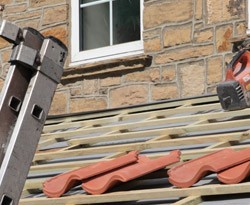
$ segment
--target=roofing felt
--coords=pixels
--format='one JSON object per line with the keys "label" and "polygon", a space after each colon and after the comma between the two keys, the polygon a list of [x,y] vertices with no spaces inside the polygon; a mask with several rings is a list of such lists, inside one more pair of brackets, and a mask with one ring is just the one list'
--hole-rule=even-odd
{"label": "roofing felt", "polygon": [[189,188],[177,188],[168,182],[167,170],[178,164],[168,166],[164,169],[116,186],[107,193],[99,195],[89,195],[79,186],[72,189],[59,198],[47,198],[42,191],[42,183],[49,178],[67,171],[110,160],[126,154],[130,151],[138,150],[141,154],[153,159],[163,156],[176,149],[180,149],[182,162],[197,158],[229,147],[236,151],[250,147],[250,109],[226,112],[221,109],[217,96],[204,96],[194,98],[168,101],[145,105],[109,110],[84,113],[79,113],[74,115],[58,116],[48,119],[45,127],[25,185],[20,205],[71,204],[165,204],[187,204],[191,202],[195,204],[212,204],[220,202],[238,204],[249,204],[250,180],[233,185],[221,183],[214,174],[208,175]]}

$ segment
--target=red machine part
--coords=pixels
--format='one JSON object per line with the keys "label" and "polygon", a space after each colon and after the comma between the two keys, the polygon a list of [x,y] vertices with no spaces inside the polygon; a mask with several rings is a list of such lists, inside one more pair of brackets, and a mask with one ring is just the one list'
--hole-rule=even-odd
{"label": "red machine part", "polygon": [[247,49],[246,51],[242,53],[240,57],[234,62],[233,63],[232,68],[227,70],[226,75],[226,81],[233,80],[237,81],[240,83],[244,90],[250,91],[250,53]]}

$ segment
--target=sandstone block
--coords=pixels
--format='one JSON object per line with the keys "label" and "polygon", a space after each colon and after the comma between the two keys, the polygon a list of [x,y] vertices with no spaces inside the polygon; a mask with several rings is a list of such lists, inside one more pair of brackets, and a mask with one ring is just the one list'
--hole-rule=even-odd
{"label": "sandstone block", "polygon": [[157,28],[153,30],[144,31],[143,34],[143,39],[148,39],[158,37],[162,36],[161,35],[161,29],[159,28]]}
{"label": "sandstone block", "polygon": [[107,87],[111,86],[120,85],[121,81],[121,77],[106,77],[108,78],[100,79],[100,86],[103,87]]}
{"label": "sandstone block", "polygon": [[205,45],[201,46],[197,46],[181,48],[179,49],[169,50],[155,57],[155,63],[158,64],[166,64],[172,62],[179,61],[187,59],[196,58],[206,56],[213,54],[214,50],[214,49],[213,45]]}
{"label": "sandstone block", "polygon": [[29,19],[28,21],[26,20],[21,21],[17,23],[18,26],[22,28],[27,27],[31,27],[38,30],[39,29],[40,19],[41,18],[37,19],[37,18],[35,19]]}
{"label": "sandstone block", "polygon": [[44,10],[43,20],[42,21],[42,25],[46,25],[56,23],[63,22],[67,20],[68,16],[68,6],[66,5],[62,5],[60,6],[56,6],[51,8],[51,7]]}
{"label": "sandstone block", "polygon": [[217,94],[217,88],[216,90],[217,86],[215,85],[211,86],[210,85],[207,89],[207,93],[210,94]]}
{"label": "sandstone block", "polygon": [[43,6],[52,5],[60,3],[66,3],[66,0],[29,0],[30,2],[30,6],[33,7],[39,7]]}
{"label": "sandstone block", "polygon": [[1,0],[1,4],[7,5],[5,4],[11,4],[13,0]]}
{"label": "sandstone block", "polygon": [[246,1],[238,0],[240,1],[232,0],[208,0],[206,1],[207,11],[207,20],[208,24],[212,24],[220,22],[231,21],[229,20],[244,18],[246,6]]}
{"label": "sandstone block", "polygon": [[174,65],[170,65],[172,66],[164,66],[162,69],[162,81],[172,81],[176,79],[176,69]]}
{"label": "sandstone block", "polygon": [[82,87],[81,87],[77,86],[79,87],[74,87],[70,89],[70,95],[74,97],[79,96],[81,96],[82,92]]}
{"label": "sandstone block", "polygon": [[91,80],[93,79],[87,80],[86,78],[83,82],[83,94],[87,95],[92,94],[94,94],[98,92],[98,80],[96,79]]}
{"label": "sandstone block", "polygon": [[152,82],[159,81],[160,79],[160,69],[158,68],[151,68],[153,69],[149,69],[142,71],[130,73],[125,76],[124,77],[124,82]]}
{"label": "sandstone block", "polygon": [[12,51],[11,49],[9,49],[1,51],[1,61],[2,59],[1,63],[7,63],[9,61]]}
{"label": "sandstone block", "polygon": [[196,0],[195,4],[196,2],[195,13],[195,19],[198,20],[202,19],[203,15],[203,0]]}
{"label": "sandstone block", "polygon": [[222,26],[218,28],[217,27],[216,34],[216,48],[218,52],[232,51],[232,44],[230,42],[230,38],[232,38],[233,32],[233,26],[231,25],[225,25],[227,26]]}
{"label": "sandstone block", "polygon": [[60,114],[67,113],[68,97],[68,96],[66,92],[56,92],[52,102],[51,108],[50,109],[49,114]]}
{"label": "sandstone block", "polygon": [[175,1],[165,2],[159,1],[159,3],[150,4],[150,5],[145,4],[144,15],[144,28],[146,29],[156,27],[163,24],[168,23],[182,22],[191,19],[193,15],[193,1],[191,0],[177,0],[179,1]]}
{"label": "sandstone block", "polygon": [[220,56],[217,57],[209,58],[207,62],[207,83],[210,84],[214,84],[222,81],[222,77],[223,63],[223,58]]}
{"label": "sandstone block", "polygon": [[11,45],[10,43],[9,43],[4,39],[0,37],[0,49],[6,48],[7,47]]}
{"label": "sandstone block", "polygon": [[200,43],[211,42],[213,39],[214,34],[213,33],[213,29],[211,28],[207,29],[201,30],[200,31],[196,31],[194,34],[194,41],[198,43]]}
{"label": "sandstone block", "polygon": [[190,23],[189,25],[181,26],[168,27],[164,29],[163,36],[164,47],[169,47],[173,46],[187,43],[191,42],[192,29],[192,25]]}
{"label": "sandstone block", "polygon": [[245,36],[246,34],[247,27],[246,22],[239,22],[241,23],[236,23],[236,34],[239,36]]}
{"label": "sandstone block", "polygon": [[181,87],[180,86],[181,97],[185,97],[196,96],[202,95],[205,91],[205,79],[206,81],[205,74],[205,68],[203,60],[198,62],[186,63],[178,65],[179,72],[179,79]]}
{"label": "sandstone block", "polygon": [[85,111],[90,111],[106,109],[107,107],[107,102],[105,98],[95,97],[97,98],[75,98],[70,100],[70,113],[80,112]]}
{"label": "sandstone block", "polygon": [[55,26],[47,29],[43,31],[42,30],[42,34],[45,36],[49,36],[50,35],[55,37],[59,39],[66,45],[68,45],[68,27],[65,25],[61,25],[59,26]]}
{"label": "sandstone block", "polygon": [[40,10],[36,10],[32,11],[28,11],[21,13],[17,15],[8,15],[4,18],[7,20],[13,22],[17,20],[26,20],[28,21],[33,18],[40,18],[42,14],[42,11]]}
{"label": "sandstone block", "polygon": [[144,49],[145,53],[155,52],[160,51],[162,47],[161,45],[161,41],[160,37],[155,37],[155,38],[144,40]]}
{"label": "sandstone block", "polygon": [[131,105],[140,104],[148,102],[148,96],[149,92],[148,87],[147,85],[129,85],[127,86],[121,87],[113,89],[110,92],[110,106],[111,108],[118,107],[127,106]]}
{"label": "sandstone block", "polygon": [[5,7],[4,12],[6,12],[8,15],[11,14],[19,13],[24,12],[27,10],[28,6],[26,3],[22,3],[24,4],[20,4],[14,5],[16,4],[10,5]]}
{"label": "sandstone block", "polygon": [[167,84],[153,85],[151,89],[151,92],[152,100],[155,101],[167,99],[172,99],[179,98],[179,92],[178,87],[176,83],[172,84]]}

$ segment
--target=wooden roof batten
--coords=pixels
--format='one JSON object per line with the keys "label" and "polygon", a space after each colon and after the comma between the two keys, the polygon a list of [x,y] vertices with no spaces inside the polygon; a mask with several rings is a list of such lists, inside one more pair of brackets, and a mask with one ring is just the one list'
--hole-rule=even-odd
{"label": "wooden roof batten", "polygon": [[[237,150],[245,149],[250,147],[250,109],[227,112],[221,109],[217,96],[202,96],[195,98],[168,101],[152,104],[97,112],[79,113],[75,115],[58,116],[48,119],[39,143],[38,149],[33,161],[28,178],[25,185],[20,205],[38,204],[59,204],[105,204],[113,202],[127,202],[143,200],[175,198],[175,204],[201,204],[204,196],[225,195],[248,193],[250,189],[250,182],[248,181],[233,185],[222,184],[212,175],[192,187],[180,189],[173,186],[167,181],[167,171],[172,165],[164,170],[164,177],[158,174],[126,183],[108,193],[100,195],[88,195],[80,188],[70,191],[63,196],[55,199],[47,198],[42,194],[42,183],[50,177],[63,172],[83,167],[102,161],[106,161],[125,154],[133,150],[139,150],[142,154],[152,158],[163,156],[172,150],[180,149],[182,153],[181,160],[186,161],[228,147]],[[147,185],[157,180],[162,182],[153,186]]]}

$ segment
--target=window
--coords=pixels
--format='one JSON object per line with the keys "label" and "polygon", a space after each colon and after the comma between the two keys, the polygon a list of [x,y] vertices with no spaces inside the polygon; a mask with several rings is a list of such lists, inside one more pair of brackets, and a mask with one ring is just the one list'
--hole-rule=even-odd
{"label": "window", "polygon": [[74,65],[119,57],[138,54],[143,52],[142,29],[142,18],[143,0],[71,0],[72,11],[71,44],[71,64]]}

